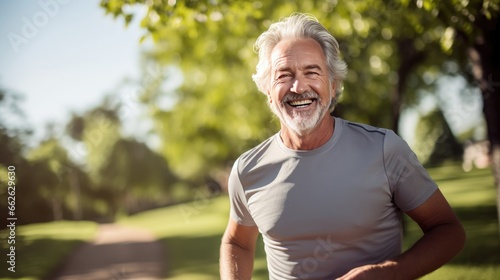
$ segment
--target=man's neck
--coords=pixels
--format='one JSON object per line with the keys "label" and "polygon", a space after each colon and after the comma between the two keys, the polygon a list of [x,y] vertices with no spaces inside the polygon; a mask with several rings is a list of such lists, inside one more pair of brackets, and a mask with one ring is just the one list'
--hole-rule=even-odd
{"label": "man's neck", "polygon": [[332,136],[334,132],[335,126],[335,119],[329,115],[324,118],[312,132],[302,135],[298,134],[292,130],[282,124],[282,127],[280,136],[285,146],[291,149],[296,150],[312,150],[320,147],[326,143]]}

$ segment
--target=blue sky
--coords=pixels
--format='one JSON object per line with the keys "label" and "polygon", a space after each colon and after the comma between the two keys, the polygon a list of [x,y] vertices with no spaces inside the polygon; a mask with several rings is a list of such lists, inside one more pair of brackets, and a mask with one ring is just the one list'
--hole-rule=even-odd
{"label": "blue sky", "polygon": [[99,0],[86,1],[70,0],[41,0],[37,1],[0,1],[0,88],[21,94],[25,98],[19,105],[27,117],[27,122],[34,128],[38,135],[42,134],[45,123],[52,122],[62,125],[73,112],[81,112],[98,104],[106,94],[116,89],[125,78],[138,80],[141,72],[139,62],[141,46],[138,39],[146,32],[139,29],[139,23],[135,21],[126,28],[122,20],[105,14],[103,9],[99,7]]}

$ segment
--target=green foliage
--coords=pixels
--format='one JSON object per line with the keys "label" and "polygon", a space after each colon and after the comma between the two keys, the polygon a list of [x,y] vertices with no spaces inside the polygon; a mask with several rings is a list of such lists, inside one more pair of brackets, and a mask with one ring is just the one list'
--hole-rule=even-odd
{"label": "green foliage", "polygon": [[[121,137],[121,133],[120,128],[121,124],[118,115],[118,108],[108,99],[100,106],[89,111],[82,116],[74,116],[67,129],[71,131],[71,135],[81,135],[81,139],[75,139],[82,141],[85,147],[85,161],[89,176],[97,186],[101,181],[105,179],[100,171],[106,164],[113,147]],[[82,129],[78,133],[76,128]]]}
{"label": "green foliage", "polygon": [[136,140],[122,138],[120,110],[124,105],[113,101],[112,96],[107,96],[102,104],[80,115],[74,115],[66,127],[67,134],[85,147],[84,151],[76,149],[85,160],[85,168],[91,180],[90,189],[84,191],[90,196],[91,206],[98,215],[102,215],[111,220],[121,215],[125,215],[175,202],[176,198],[173,195],[172,186],[177,180],[170,170],[167,161],[143,143]]}
{"label": "green foliage", "polygon": [[107,194],[107,201],[116,207],[115,211],[123,211],[128,214],[151,208],[154,205],[162,205],[174,201],[171,189],[172,185],[177,179],[170,171],[165,159],[152,151],[144,144],[133,140],[119,139],[113,147],[104,167],[100,171],[100,177],[104,179],[99,184],[107,189],[100,191]]}
{"label": "green foliage", "polygon": [[[24,116],[18,105],[21,99],[20,95],[5,91],[4,89],[0,88],[0,156],[0,164],[6,165],[19,164],[23,161],[22,153],[24,152],[24,147],[23,138],[27,137],[31,133],[30,129],[21,125],[13,126],[11,121],[16,121],[22,119]],[[8,115],[8,119],[4,118]]]}
{"label": "green foliage", "polygon": [[112,220],[117,212],[117,204],[115,194],[121,190],[114,184],[103,184],[109,177],[102,172],[110,160],[110,156],[114,146],[118,142],[121,137],[121,133],[120,129],[121,123],[118,114],[118,107],[112,103],[110,99],[106,98],[102,105],[88,111],[81,115],[73,115],[66,127],[67,134],[77,141],[74,146],[81,144],[84,149],[75,149],[78,153],[79,160],[84,162],[84,167],[90,179],[90,189],[88,193],[92,198],[92,205],[96,212],[102,215],[106,215]]}
{"label": "green foliage", "polygon": [[53,214],[54,220],[59,220],[63,218],[63,207],[71,208],[77,205],[72,205],[69,207],[70,201],[75,200],[73,196],[77,194],[71,192],[69,178],[68,176],[61,176],[61,171],[65,166],[63,165],[69,161],[66,150],[60,146],[58,140],[54,138],[50,138],[45,140],[29,153],[28,160],[35,163],[46,166],[47,170],[51,176],[49,180],[40,180],[40,184],[37,193],[39,194],[52,205]]}
{"label": "green foliage", "polygon": [[[9,116],[9,120],[0,119],[0,207],[6,211],[0,211],[0,218],[5,221],[7,217],[8,196],[15,192],[15,197],[23,197],[23,203],[16,201],[15,206],[15,215],[19,219],[18,224],[47,221],[53,216],[48,202],[42,197],[38,191],[39,186],[56,180],[55,176],[50,170],[46,164],[39,162],[32,163],[27,160],[24,155],[26,148],[24,141],[29,134],[29,129],[21,126],[17,127],[13,127],[9,121],[16,120],[22,118],[22,112],[18,107],[18,103],[21,99],[18,95],[0,89],[0,111],[2,116]],[[14,176],[10,175],[14,180],[7,178],[8,171],[14,171]],[[5,228],[8,223],[4,223],[1,228]],[[8,185],[9,181],[15,184]],[[32,210],[37,208],[37,212]]]}
{"label": "green foliage", "polygon": [[[23,141],[27,140],[24,130],[8,127],[0,120],[0,150],[2,154],[0,161],[0,185],[0,206],[7,208],[7,167],[15,168],[15,180],[16,188],[9,189],[10,193],[15,191],[16,197],[22,197],[22,202],[17,202],[15,212],[20,224],[66,219],[87,219],[114,220],[117,215],[128,214],[176,202],[172,188],[177,179],[171,172],[165,159],[150,149],[144,144],[132,139],[123,139],[121,132],[120,106],[107,97],[102,104],[80,115],[74,115],[66,127],[66,132],[74,141],[65,141],[65,147],[50,126],[47,135],[36,147],[28,149]],[[0,109],[15,110],[17,100],[16,96],[0,91]],[[5,219],[7,214],[6,210],[0,214]],[[67,148],[73,152],[71,156]]]}
{"label": "green foliage", "polygon": [[[50,171],[46,164],[39,162],[28,162],[25,158],[21,158],[17,163],[0,164],[0,172],[2,172],[0,182],[0,208],[7,209],[8,196],[7,179],[7,171],[9,166],[15,167],[15,194],[17,199],[15,206],[15,215],[18,220],[18,224],[25,224],[37,222],[44,222],[52,220],[55,217],[50,204],[39,192],[39,187],[46,185],[57,180],[56,176]],[[0,216],[4,221],[7,218],[8,210],[0,212]],[[7,227],[7,223],[4,223],[1,228]],[[22,197],[22,202],[18,199]]]}
{"label": "green foliage", "polygon": [[448,160],[458,160],[461,158],[463,151],[462,146],[459,144],[451,130],[441,110],[439,109],[435,109],[419,119],[416,129],[416,143],[415,152],[420,161],[426,164],[432,165],[436,165]]}
{"label": "green foliage", "polygon": [[[252,51],[254,41],[271,23],[298,11],[314,14],[337,38],[350,70],[345,83],[344,94],[335,114],[352,120],[395,129],[400,110],[419,101],[416,89],[432,87],[438,72],[445,71],[441,65],[448,59],[464,61],[464,54],[455,50],[461,46],[454,43],[457,23],[468,32],[476,32],[471,26],[474,12],[494,15],[498,10],[498,5],[490,1],[479,10],[474,7],[476,2],[462,1],[442,2],[393,0],[388,2],[376,1],[195,1],[148,1],[102,0],[101,5],[106,11],[116,17],[131,18],[130,7],[143,5],[148,9],[140,24],[147,31],[143,39],[152,38],[156,47],[145,56],[164,65],[175,65],[182,72],[184,83],[172,94],[156,89],[155,94],[147,93],[143,101],[151,107],[149,111],[156,122],[156,129],[162,140],[162,154],[168,158],[175,172],[182,177],[197,180],[223,168],[242,152],[277,131],[278,127],[265,103],[264,95],[258,93],[250,75],[254,72],[257,57]],[[164,95],[174,96],[175,103],[169,109],[161,108],[155,100]]]}

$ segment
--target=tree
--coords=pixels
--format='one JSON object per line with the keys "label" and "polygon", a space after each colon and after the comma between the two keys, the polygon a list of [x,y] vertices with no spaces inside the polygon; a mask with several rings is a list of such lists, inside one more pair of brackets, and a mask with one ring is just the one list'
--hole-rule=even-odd
{"label": "tree", "polygon": [[[9,121],[20,121],[25,116],[18,106],[18,104],[22,97],[18,94],[12,93],[0,88],[0,112],[2,112],[0,120],[0,164],[6,165],[13,164],[20,164],[23,160],[22,153],[24,152],[25,146],[24,141],[31,134],[31,130],[25,125],[13,127],[9,125]],[[4,119],[4,116],[9,116],[9,119]]]}
{"label": "tree", "polygon": [[103,100],[102,105],[92,109],[82,115],[74,115],[68,124],[66,130],[71,137],[78,142],[82,143],[84,148],[75,149],[80,161],[84,161],[86,165],[86,169],[91,179],[97,184],[105,178],[101,177],[100,171],[106,163],[109,157],[112,148],[121,136],[121,123],[118,111],[119,105],[114,103],[109,96]]}
{"label": "tree", "polygon": [[131,214],[158,206],[174,202],[172,188],[177,179],[171,172],[165,159],[149,149],[145,144],[135,140],[125,139],[120,139],[114,145],[105,166],[100,171],[103,181],[99,184],[111,187],[106,191],[109,196],[108,200],[113,206],[113,213],[121,212],[125,214]]}
{"label": "tree", "polygon": [[[30,131],[29,127],[23,124],[13,128],[9,121],[17,121],[23,118],[23,114],[17,105],[21,98],[19,95],[0,89],[0,116],[9,116],[9,119],[0,119],[0,171],[2,175],[0,178],[0,205],[3,209],[7,209],[8,198],[13,191],[16,197],[23,198],[23,204],[16,200],[14,213],[19,224],[23,224],[48,221],[52,219],[50,204],[42,197],[39,191],[39,186],[54,179],[53,174],[48,170],[44,164],[33,163],[28,161],[24,155],[28,148],[25,143],[30,135]],[[14,171],[16,176],[10,176],[13,178],[14,186],[8,184],[10,179],[5,176],[8,171]],[[8,211],[1,211],[0,217],[6,221]],[[38,209],[34,212],[32,209]]]}
{"label": "tree", "polygon": [[438,165],[442,163],[446,160],[457,160],[461,158],[463,151],[462,146],[458,143],[451,130],[441,110],[439,109],[435,109],[427,114],[419,120],[416,130],[417,144],[415,151],[420,161],[429,165]]}
{"label": "tree", "polygon": [[[82,219],[79,192],[71,192],[73,191],[71,187],[74,181],[69,179],[72,177],[63,175],[64,164],[69,161],[66,150],[61,146],[56,138],[52,137],[41,142],[35,149],[31,150],[28,156],[29,160],[37,165],[39,169],[45,168],[50,176],[44,180],[40,180],[40,185],[38,191],[43,198],[51,204],[54,220],[62,220],[64,216],[62,211],[65,207],[73,210],[74,218],[77,219]],[[74,205],[69,205],[71,200],[72,203]]]}
{"label": "tree", "polygon": [[[67,134],[75,141],[73,149],[83,163],[91,182],[90,188],[86,190],[86,195],[91,197],[95,211],[99,212],[105,219],[112,220],[121,215],[126,215],[172,202],[174,198],[172,196],[171,187],[177,180],[170,170],[167,162],[144,144],[136,140],[123,138],[121,127],[120,109],[123,104],[119,101],[114,100],[111,95],[104,99],[102,104],[80,115],[74,115],[66,127]],[[84,149],[78,148],[78,144],[83,144]]]}
{"label": "tree", "polygon": [[500,47],[500,1],[496,0],[448,1],[430,1],[421,0],[414,2],[401,3],[407,8],[411,8],[419,14],[427,16],[436,27],[444,31],[441,41],[441,48],[429,48],[429,52],[435,56],[440,55],[448,60],[458,61],[461,74],[470,78],[470,83],[476,86],[481,90],[483,99],[483,111],[486,123],[491,150],[492,168],[498,195],[497,202],[498,216],[500,221],[500,95],[499,91],[500,81],[500,56],[496,50]]}
{"label": "tree", "polygon": [[483,100],[483,111],[485,118],[490,146],[490,153],[495,184],[497,191],[497,203],[498,217],[500,222],[500,55],[498,51],[500,47],[500,1],[477,0],[464,2],[456,1],[451,5],[429,3],[423,8],[429,11],[440,9],[439,20],[456,33],[453,46],[458,56],[465,56],[469,59],[470,71],[472,75],[472,82],[481,89]]}

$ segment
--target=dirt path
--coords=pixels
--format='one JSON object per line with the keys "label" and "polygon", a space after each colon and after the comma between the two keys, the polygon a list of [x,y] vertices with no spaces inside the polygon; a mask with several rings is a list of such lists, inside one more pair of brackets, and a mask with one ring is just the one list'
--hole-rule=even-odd
{"label": "dirt path", "polygon": [[50,279],[65,280],[81,280],[85,279],[102,280],[134,279],[149,280],[163,279],[165,266],[163,258],[162,246],[149,232],[139,229],[126,227],[113,224],[106,225],[100,225],[98,233],[95,239],[92,243],[85,244],[78,247],[74,253],[67,258]]}

